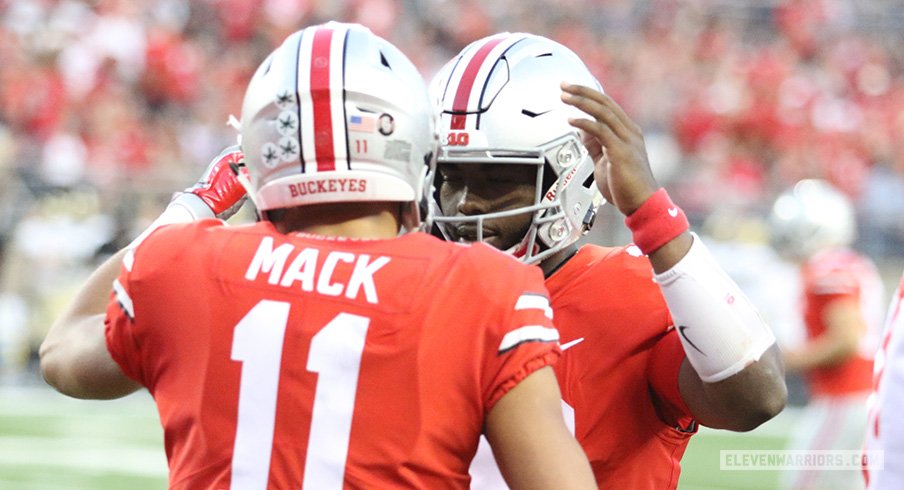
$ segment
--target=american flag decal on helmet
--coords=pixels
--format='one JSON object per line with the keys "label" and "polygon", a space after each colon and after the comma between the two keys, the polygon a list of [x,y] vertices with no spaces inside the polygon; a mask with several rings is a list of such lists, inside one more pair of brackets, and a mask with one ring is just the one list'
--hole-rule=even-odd
{"label": "american flag decal on helmet", "polygon": [[[301,143],[301,154],[302,172],[307,173],[348,169],[348,152],[344,82],[345,46],[349,27],[330,24],[304,30],[299,42],[298,59],[297,90],[299,126],[299,139]],[[344,168],[337,168],[337,162],[345,162]]]}
{"label": "american flag decal on helmet", "polygon": [[[452,115],[450,130],[478,129],[479,123],[479,113],[486,84],[493,68],[503,54],[511,47],[526,37],[525,35],[504,33],[485,39],[482,44],[476,44],[466,51],[457,62],[449,79],[449,83],[444,92],[444,97],[453,96],[451,109]],[[448,110],[447,104],[443,104],[444,108]]]}

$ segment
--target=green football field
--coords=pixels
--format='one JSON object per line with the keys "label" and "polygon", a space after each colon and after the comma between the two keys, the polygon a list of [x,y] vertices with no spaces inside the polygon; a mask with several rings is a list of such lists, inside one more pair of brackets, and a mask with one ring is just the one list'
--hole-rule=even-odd
{"label": "green football field", "polygon": [[[166,464],[160,430],[152,400],[145,391],[120,400],[102,402],[73,400],[41,387],[19,388],[0,387],[0,488],[23,490],[137,490],[166,488]],[[776,487],[777,473],[770,471],[719,471],[719,451],[723,449],[780,449],[797,412],[792,408],[754,432],[742,434],[705,430],[693,438],[684,459],[680,488],[688,490],[770,489]]]}

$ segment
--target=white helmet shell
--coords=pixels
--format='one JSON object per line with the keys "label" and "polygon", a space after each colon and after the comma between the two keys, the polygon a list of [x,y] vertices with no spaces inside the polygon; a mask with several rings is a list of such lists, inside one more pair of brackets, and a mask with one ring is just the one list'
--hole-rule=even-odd
{"label": "white helmet shell", "polygon": [[260,65],[249,84],[243,101],[241,124],[241,144],[249,174],[248,193],[260,211],[310,204],[358,201],[397,201],[422,203],[430,186],[432,155],[436,146],[433,117],[425,83],[416,68],[399,49],[360,25],[331,22],[306,28],[291,35]]}
{"label": "white helmet shell", "polygon": [[[446,234],[446,227],[454,223],[477,222],[480,231],[484,219],[533,212],[533,222],[521,244],[512,251],[527,263],[537,262],[578,240],[591,226],[602,197],[593,181],[594,163],[582,143],[580,132],[568,123],[568,118],[587,118],[583,112],[562,102],[560,85],[562,81],[602,89],[599,83],[576,54],[565,46],[544,37],[521,33],[501,33],[477,41],[466,47],[436,75],[431,85],[431,95],[439,113],[440,163],[479,164],[492,163],[537,164],[539,182],[548,182],[546,188],[538,187],[534,205],[504,212],[470,216],[435,216],[436,225]],[[540,250],[537,241],[545,245],[545,250]]]}
{"label": "white helmet shell", "polygon": [[781,194],[773,204],[769,218],[770,242],[780,253],[798,257],[807,257],[822,250],[835,247],[845,247],[851,245],[856,237],[855,212],[849,199],[826,181],[817,179],[806,179],[798,182],[789,190]]}

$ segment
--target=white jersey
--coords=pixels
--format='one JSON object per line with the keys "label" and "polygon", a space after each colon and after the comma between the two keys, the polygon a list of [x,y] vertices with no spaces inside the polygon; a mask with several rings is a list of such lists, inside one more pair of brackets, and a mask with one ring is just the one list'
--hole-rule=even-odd
{"label": "white jersey", "polygon": [[867,488],[871,490],[904,489],[904,419],[900,416],[904,408],[904,310],[904,276],[893,297],[874,363],[874,389],[869,402],[869,422],[866,436],[865,449],[870,452],[882,451],[884,460],[884,468],[864,471],[867,482]]}

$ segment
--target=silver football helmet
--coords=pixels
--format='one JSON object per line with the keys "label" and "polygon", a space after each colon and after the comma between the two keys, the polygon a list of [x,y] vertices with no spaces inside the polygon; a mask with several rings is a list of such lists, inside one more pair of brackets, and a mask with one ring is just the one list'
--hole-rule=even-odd
{"label": "silver football helmet", "polygon": [[249,176],[245,181],[249,196],[260,211],[308,204],[357,201],[398,201],[412,203],[402,219],[407,230],[420,226],[420,208],[427,209],[436,141],[433,116],[426,86],[417,69],[399,49],[361,25],[330,22],[301,30],[291,35],[263,61],[250,81],[243,102],[241,121],[241,141]]}
{"label": "silver football helmet", "polygon": [[484,220],[530,212],[533,217],[528,232],[520,244],[508,251],[528,263],[538,262],[578,240],[591,227],[602,198],[593,180],[594,163],[582,142],[580,131],[567,123],[570,117],[588,117],[583,112],[562,102],[560,84],[564,81],[602,89],[599,83],[576,54],[565,46],[546,38],[530,34],[505,32],[479,40],[466,47],[437,74],[431,84],[431,93],[439,115],[440,150],[437,163],[472,164],[531,164],[537,167],[537,188],[533,205],[516,209],[477,215],[440,216],[440,211],[435,211],[434,221],[448,239],[450,228],[465,223],[474,223],[478,232],[477,240],[482,240]]}
{"label": "silver football helmet", "polygon": [[826,181],[815,179],[807,179],[798,182],[789,190],[781,194],[773,204],[769,218],[770,241],[774,248],[785,256],[804,258],[826,248],[850,246],[856,238],[856,226],[854,209],[848,198]]}

